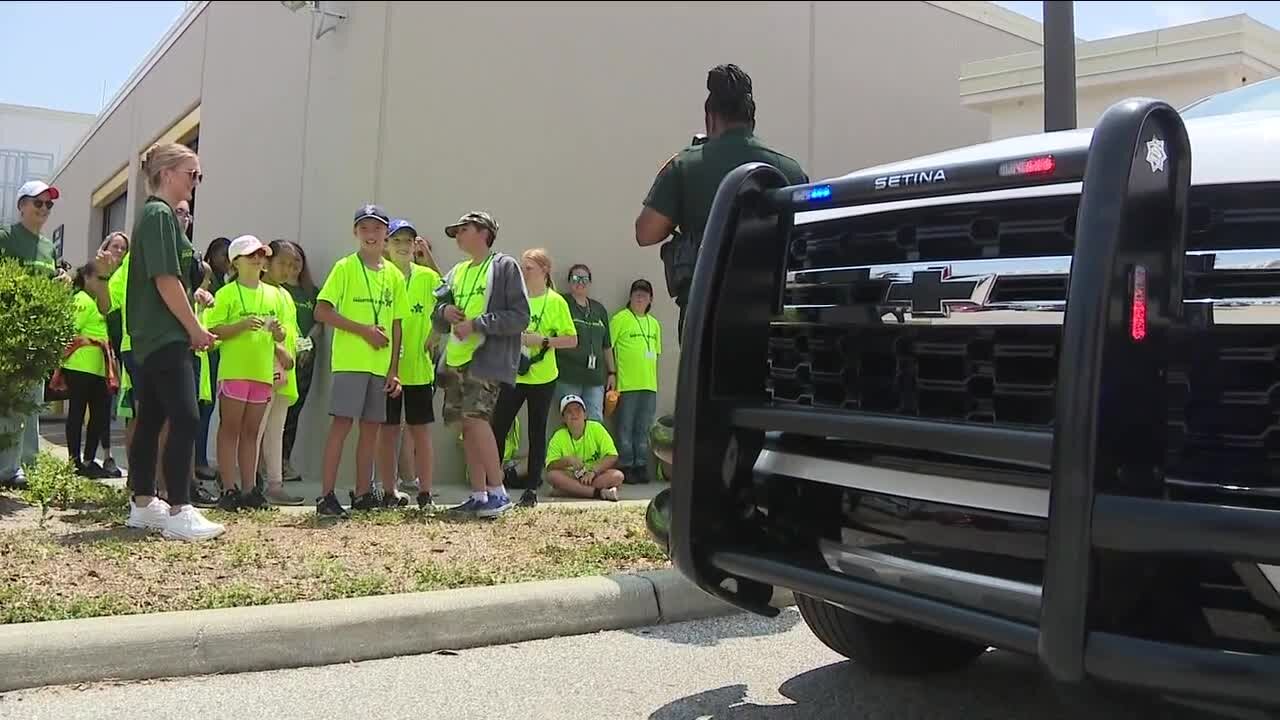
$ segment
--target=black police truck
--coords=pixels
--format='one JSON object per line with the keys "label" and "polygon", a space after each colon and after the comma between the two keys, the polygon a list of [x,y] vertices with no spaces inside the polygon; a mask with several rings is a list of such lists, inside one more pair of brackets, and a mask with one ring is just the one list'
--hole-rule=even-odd
{"label": "black police truck", "polygon": [[743,609],[769,616],[774,588],[792,589],[806,624],[830,648],[877,670],[914,674],[960,668],[993,647],[1034,656],[1064,684],[1100,683],[1227,708],[1280,708],[1280,80],[1215,95],[1181,111],[1155,99],[1130,99],[1110,108],[1094,128],[1000,140],[795,187],[766,164],[743,165],[720,185],[697,262],[680,362],[668,541],[675,566],[703,589]]}

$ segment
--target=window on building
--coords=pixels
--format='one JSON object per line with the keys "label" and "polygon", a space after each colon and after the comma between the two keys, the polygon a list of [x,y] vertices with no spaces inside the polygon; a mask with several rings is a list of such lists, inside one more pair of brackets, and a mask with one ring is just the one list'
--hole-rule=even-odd
{"label": "window on building", "polygon": [[102,209],[102,230],[103,238],[113,232],[128,232],[125,226],[126,220],[127,193],[123,193],[117,198],[106,204]]}

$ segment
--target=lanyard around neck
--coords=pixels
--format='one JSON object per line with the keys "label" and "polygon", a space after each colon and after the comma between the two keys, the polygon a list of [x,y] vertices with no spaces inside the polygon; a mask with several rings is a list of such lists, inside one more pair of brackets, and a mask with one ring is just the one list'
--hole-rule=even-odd
{"label": "lanyard around neck", "polygon": [[[262,296],[259,294],[257,302],[258,308],[258,312],[250,313],[244,298],[242,290],[243,284],[236,280],[235,285],[242,310],[247,315],[257,316],[261,311],[263,303]],[[261,293],[261,284],[257,288],[258,292]]]}
{"label": "lanyard around neck", "polygon": [[[366,266],[362,258],[358,258],[370,300],[374,319],[374,326],[380,327],[379,312],[381,297],[375,297],[369,278]],[[379,286],[380,293],[382,289],[381,279],[380,278]]]}
{"label": "lanyard around neck", "polygon": [[[641,324],[639,317],[629,306],[628,311],[632,314],[636,327],[640,330],[640,334],[645,344],[647,352],[652,352],[652,349],[650,339],[647,333],[648,329],[648,324]],[[647,313],[645,316],[646,320],[653,320]]]}
{"label": "lanyard around neck", "polygon": [[472,297],[480,280],[484,275],[486,269],[494,253],[490,253],[479,267],[479,271],[472,275],[469,273],[475,266],[473,260],[464,273],[463,283],[469,278],[471,281],[469,290],[464,287],[463,294],[466,299],[462,301],[461,309],[465,312],[465,305],[469,304]]}

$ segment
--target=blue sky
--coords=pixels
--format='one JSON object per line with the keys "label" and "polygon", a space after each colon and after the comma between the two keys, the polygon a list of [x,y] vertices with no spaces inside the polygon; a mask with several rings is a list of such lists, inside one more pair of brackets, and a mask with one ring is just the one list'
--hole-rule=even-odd
{"label": "blue sky", "polygon": [[[4,67],[10,70],[19,59],[40,58],[39,70],[0,73],[0,102],[96,113],[109,100],[183,10],[184,2],[22,2],[0,1],[0,31],[3,35]],[[1076,35],[1086,39],[1096,39],[1242,13],[1280,29],[1280,2],[1075,2]],[[1040,20],[1042,2],[998,2],[1002,6]]]}

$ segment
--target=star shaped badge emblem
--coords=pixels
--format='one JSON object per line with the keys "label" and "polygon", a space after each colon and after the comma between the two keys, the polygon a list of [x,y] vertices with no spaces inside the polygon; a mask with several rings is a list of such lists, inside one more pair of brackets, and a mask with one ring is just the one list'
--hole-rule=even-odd
{"label": "star shaped badge emblem", "polygon": [[1153,136],[1151,140],[1146,144],[1146,161],[1150,166],[1153,173],[1164,171],[1166,162],[1168,158],[1165,146],[1165,141],[1157,137]]}
{"label": "star shaped badge emblem", "polygon": [[424,311],[424,306],[420,303],[416,303],[411,309],[412,312],[416,314],[422,314]]}

